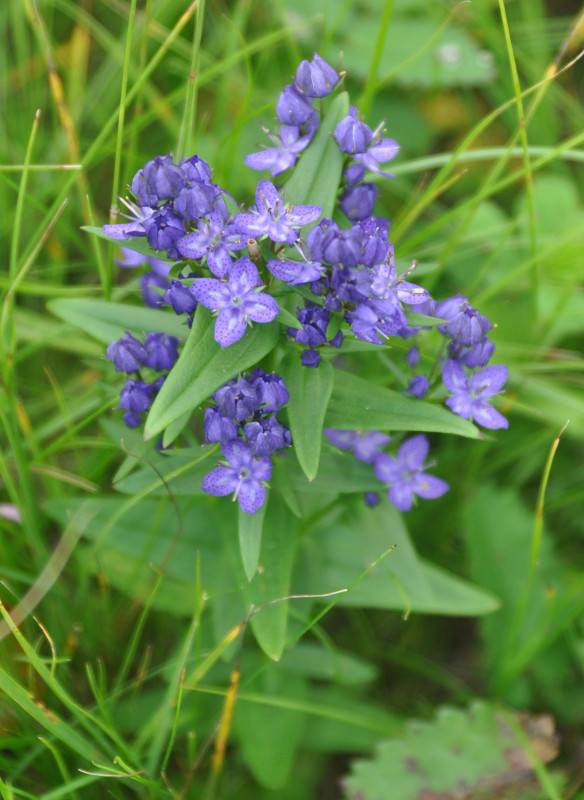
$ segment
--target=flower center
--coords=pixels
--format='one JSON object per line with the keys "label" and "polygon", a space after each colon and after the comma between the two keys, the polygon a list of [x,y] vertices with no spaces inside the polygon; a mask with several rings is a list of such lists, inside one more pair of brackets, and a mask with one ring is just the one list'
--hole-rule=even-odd
{"label": "flower center", "polygon": [[240,295],[234,295],[231,300],[233,306],[237,307],[238,306],[242,305],[243,301]]}
{"label": "flower center", "polygon": [[238,474],[238,478],[241,482],[242,481],[246,479],[250,476],[250,472],[247,468],[243,467],[244,468],[241,468]]}

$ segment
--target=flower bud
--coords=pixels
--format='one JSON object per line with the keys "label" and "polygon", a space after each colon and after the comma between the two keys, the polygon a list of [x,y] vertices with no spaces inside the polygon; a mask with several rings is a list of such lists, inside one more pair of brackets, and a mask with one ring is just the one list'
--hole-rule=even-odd
{"label": "flower bud", "polygon": [[360,154],[365,152],[372,140],[373,136],[371,129],[366,124],[359,120],[358,111],[355,106],[351,106],[349,110],[349,114],[339,122],[335,129],[334,138],[337,142],[341,151],[350,154]]}
{"label": "flower bud", "polygon": [[351,221],[361,221],[371,216],[379,193],[378,188],[373,184],[366,183],[356,185],[345,192],[339,204],[341,209]]}
{"label": "flower bud", "polygon": [[305,60],[301,62],[297,69],[294,85],[297,91],[306,96],[311,98],[316,97],[321,98],[330,94],[339,81],[339,77],[336,71],[316,53],[314,53],[312,63]]}
{"label": "flower bud", "polygon": [[308,122],[315,113],[313,108],[301,94],[300,95],[293,85],[285,86],[285,88],[278,98],[276,109],[277,117],[280,122],[289,125],[298,126]]}

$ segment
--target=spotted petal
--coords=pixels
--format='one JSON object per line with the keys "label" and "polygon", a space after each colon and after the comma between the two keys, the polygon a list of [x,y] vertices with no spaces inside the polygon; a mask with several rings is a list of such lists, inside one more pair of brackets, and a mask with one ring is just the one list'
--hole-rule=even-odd
{"label": "spotted petal", "polygon": [[214,332],[214,339],[219,343],[221,347],[226,347],[241,339],[245,333],[246,327],[246,322],[244,314],[241,308],[224,308],[218,315],[215,325]]}
{"label": "spotted petal", "polygon": [[238,484],[238,480],[235,472],[233,468],[223,466],[219,466],[209,472],[203,479],[202,488],[204,492],[216,496],[225,496],[233,493],[236,489]]}
{"label": "spotted petal", "polygon": [[266,493],[266,489],[259,481],[253,480],[243,480],[238,496],[239,503],[242,510],[247,513],[252,514],[256,513],[265,501]]}
{"label": "spotted petal", "polygon": [[244,309],[245,315],[255,322],[264,323],[271,322],[280,312],[279,306],[274,298],[268,295],[257,293],[247,298],[246,299]]}
{"label": "spotted petal", "polygon": [[210,278],[201,278],[194,281],[190,289],[196,300],[204,306],[212,310],[216,310],[224,308],[230,301],[230,293],[226,284],[219,280]]}

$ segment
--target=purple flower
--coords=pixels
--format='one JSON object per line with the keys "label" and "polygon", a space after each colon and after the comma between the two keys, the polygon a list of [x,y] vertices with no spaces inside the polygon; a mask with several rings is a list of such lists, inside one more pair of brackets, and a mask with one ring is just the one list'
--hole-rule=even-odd
{"label": "purple flower", "polygon": [[217,404],[223,416],[235,420],[240,423],[247,419],[252,417],[260,404],[257,388],[243,375],[239,380],[233,379],[213,393],[212,397]]}
{"label": "purple flower", "polygon": [[179,163],[180,166],[188,181],[191,182],[196,181],[202,183],[211,183],[211,178],[212,174],[211,169],[208,163],[197,155],[194,155],[188,158],[182,158]]}
{"label": "purple flower", "polygon": [[364,153],[374,137],[370,128],[363,122],[359,118],[359,113],[355,105],[349,108],[349,114],[341,120],[335,128],[334,137],[339,146],[341,152],[349,154],[357,154]]}
{"label": "purple flower", "polygon": [[204,306],[219,313],[216,320],[214,338],[223,348],[241,339],[245,332],[248,320],[260,323],[270,322],[279,314],[279,306],[273,297],[259,293],[264,287],[261,283],[258,270],[248,257],[242,257],[235,262],[229,272],[226,282],[210,278],[197,279],[193,282],[191,290],[197,301]]}
{"label": "purple flower", "polygon": [[395,177],[392,173],[383,172],[378,165],[387,162],[394,158],[399,151],[400,146],[395,140],[384,138],[377,143],[370,145],[366,151],[355,154],[355,161],[362,163],[364,167],[375,173],[388,177]]}
{"label": "purple flower", "polygon": [[102,225],[102,231],[108,236],[116,240],[122,240],[146,235],[145,223],[154,213],[153,209],[147,206],[140,207],[130,201],[119,198],[130,212],[130,214],[122,214],[130,221],[125,223],[108,224]]}
{"label": "purple flower", "polygon": [[420,352],[416,346],[412,346],[408,352],[407,352],[405,357],[408,364],[412,369],[416,367],[420,360]]}
{"label": "purple flower", "polygon": [[316,115],[311,103],[308,102],[304,96],[299,93],[295,86],[292,84],[285,87],[278,99],[276,107],[277,118],[281,123],[292,126],[298,126],[306,123],[312,120]]}
{"label": "purple flower", "polygon": [[257,404],[262,413],[274,413],[279,411],[289,400],[290,396],[285,383],[281,377],[274,373],[265,373],[262,369],[258,367],[251,374],[249,380],[254,389],[256,390],[258,399]]}
{"label": "purple flower", "polygon": [[151,332],[147,335],[145,340],[144,347],[146,351],[145,365],[157,371],[172,369],[178,358],[178,349],[179,341],[177,338],[160,333]]}
{"label": "purple flower", "polygon": [[136,413],[144,413],[150,406],[159,388],[155,385],[139,380],[128,379],[121,392],[119,408]]}
{"label": "purple flower", "polygon": [[273,184],[266,180],[259,182],[255,192],[256,206],[250,213],[236,214],[233,222],[246,233],[256,238],[262,235],[267,235],[272,241],[286,243],[292,245],[299,237],[298,231],[294,229],[315,221],[322,213],[322,207],[311,205],[285,206]]}
{"label": "purple flower", "polygon": [[154,308],[162,306],[164,303],[162,294],[157,292],[156,289],[167,290],[168,284],[165,279],[155,272],[148,272],[140,277],[139,284],[145,304]]}
{"label": "purple flower", "polygon": [[450,342],[448,350],[450,358],[470,368],[473,368],[485,366],[495,352],[496,348],[495,344],[485,335],[482,339],[477,342],[470,348],[457,344],[454,340]]}
{"label": "purple flower", "polygon": [[140,370],[145,363],[146,355],[146,351],[144,345],[127,331],[125,336],[109,344],[106,352],[107,358],[111,360],[114,364],[116,371],[128,373]]}
{"label": "purple flower", "polygon": [[214,203],[220,195],[220,191],[214,185],[197,181],[193,182],[181,189],[173,203],[173,210],[182,217],[184,221],[189,222],[199,219],[210,213]]}
{"label": "purple flower", "polygon": [[446,320],[446,324],[437,327],[442,334],[447,334],[458,344],[468,347],[472,347],[483,339],[485,335],[492,327],[491,322],[470,305],[467,298],[458,294],[437,304],[435,310],[435,316]]}
{"label": "purple flower", "polygon": [[408,389],[403,393],[421,399],[425,396],[429,388],[429,383],[428,378],[422,375],[415,375],[410,381]]}
{"label": "purple flower", "polygon": [[230,252],[243,249],[247,244],[247,240],[238,226],[231,223],[225,224],[222,214],[218,209],[209,214],[208,219],[200,222],[197,230],[181,238],[177,243],[178,252],[187,259],[200,259],[206,256],[209,269],[219,277],[224,277],[231,268],[232,262]]}
{"label": "purple flower", "polygon": [[299,343],[313,348],[326,342],[326,333],[329,321],[329,313],[326,309],[307,301],[306,307],[298,311],[298,320],[303,326],[301,330],[289,327],[287,330],[289,336],[293,337]]}
{"label": "purple flower", "polygon": [[471,418],[476,422],[486,428],[493,429],[508,428],[508,420],[487,402],[494,395],[500,393],[508,377],[507,367],[503,365],[495,365],[483,368],[469,377],[461,365],[456,361],[448,360],[444,368],[442,374],[443,381],[452,396],[447,399],[446,403],[455,414],[467,419]]}
{"label": "purple flower", "polygon": [[294,83],[296,90],[307,97],[314,98],[316,97],[321,98],[330,95],[333,89],[339,81],[339,76],[336,71],[316,53],[314,53],[312,63],[305,60],[301,62],[297,69]]}
{"label": "purple flower", "polygon": [[373,184],[365,183],[353,186],[346,191],[340,201],[339,205],[344,214],[352,221],[360,221],[370,217],[373,212],[376,200],[379,194],[379,189]]}
{"label": "purple flower", "polygon": [[300,126],[281,124],[280,129],[280,135],[276,136],[265,130],[274,143],[275,147],[265,149],[245,156],[244,163],[251,168],[259,170],[270,169],[270,176],[277,176],[296,163],[298,154],[304,150],[311,141],[316,125],[308,123],[306,135],[300,136]]}
{"label": "purple flower", "polygon": [[136,173],[132,182],[132,191],[142,205],[147,205],[155,208],[159,201],[176,197],[179,192],[186,184],[186,178],[181,168],[175,164],[171,155],[157,156]]}
{"label": "purple flower", "polygon": [[357,459],[366,463],[373,463],[379,454],[379,448],[383,447],[392,441],[391,437],[379,431],[370,431],[366,432],[346,430],[330,429],[324,429],[324,433],[332,444],[342,449],[352,449],[354,455]]}
{"label": "purple flower", "polygon": [[238,428],[231,418],[222,415],[220,408],[214,407],[212,408],[207,408],[204,413],[203,432],[207,443],[219,442],[224,443],[231,441],[238,438]]}
{"label": "purple flower", "polygon": [[325,269],[323,265],[317,261],[296,261],[288,259],[269,259],[266,263],[268,270],[277,278],[285,282],[290,286],[310,283],[319,280]]}
{"label": "purple flower", "polygon": [[289,429],[278,422],[275,416],[247,423],[243,426],[246,440],[252,451],[257,456],[271,456],[276,450],[291,446],[292,442]]}
{"label": "purple flower", "polygon": [[197,307],[197,303],[189,287],[185,286],[180,280],[171,280],[168,285],[163,297],[163,302],[172,307],[176,314],[184,314],[182,313],[192,314]]}
{"label": "purple flower", "polygon": [[395,458],[385,453],[380,453],[375,460],[374,467],[376,476],[381,482],[389,484],[388,497],[391,503],[403,512],[411,509],[415,495],[428,499],[433,499],[441,496],[450,488],[446,482],[423,471],[426,467],[424,463],[428,453],[429,445],[428,438],[421,434],[405,440],[399,449]]}
{"label": "purple flower", "polygon": [[312,349],[307,349],[303,351],[301,357],[301,361],[302,365],[308,368],[317,368],[321,361],[321,355],[319,351]]}
{"label": "purple flower", "polygon": [[375,276],[371,289],[373,294],[385,300],[390,299],[411,305],[417,305],[425,302],[430,298],[427,290],[417,285],[404,280],[401,275],[397,278],[395,264],[393,246],[390,244],[387,260],[383,263],[375,265],[373,269]]}
{"label": "purple flower", "polygon": [[380,501],[379,493],[375,492],[366,492],[363,497],[364,502],[366,506],[370,507],[374,507],[378,505]]}
{"label": "purple flower", "polygon": [[217,496],[225,496],[233,493],[233,500],[238,500],[242,511],[252,514],[257,512],[265,501],[266,491],[263,482],[269,480],[272,470],[272,464],[268,456],[263,456],[259,459],[255,459],[251,450],[247,445],[240,441],[235,440],[222,445],[222,452],[228,464],[218,466],[206,475],[203,481],[202,488],[206,493]]}
{"label": "purple flower", "polygon": [[175,252],[174,246],[177,240],[184,236],[185,232],[185,228],[181,218],[174,214],[170,209],[170,205],[166,205],[160,209],[156,210],[151,216],[144,220],[143,225],[147,237],[148,243],[154,250],[169,250],[169,257],[173,257]]}

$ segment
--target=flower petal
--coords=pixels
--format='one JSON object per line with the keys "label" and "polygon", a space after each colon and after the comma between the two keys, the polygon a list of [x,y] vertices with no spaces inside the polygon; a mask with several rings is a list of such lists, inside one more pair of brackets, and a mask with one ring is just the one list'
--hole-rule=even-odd
{"label": "flower petal", "polygon": [[286,212],[284,219],[285,223],[296,226],[308,224],[318,219],[322,213],[322,207],[315,205],[297,205],[295,206],[291,206]]}
{"label": "flower petal", "polygon": [[271,322],[280,312],[279,306],[274,298],[268,295],[258,293],[247,297],[244,306],[244,312],[247,317],[255,322],[264,323]]}
{"label": "flower petal", "polygon": [[449,360],[444,367],[442,373],[442,379],[448,390],[454,393],[467,390],[467,376],[462,366],[457,362],[453,360]]}
{"label": "flower petal", "polygon": [[429,442],[427,438],[424,434],[419,434],[404,441],[399,449],[398,456],[398,460],[406,467],[408,471],[418,469],[422,466],[427,456],[429,448]]}
{"label": "flower petal", "polygon": [[212,310],[216,310],[224,308],[230,302],[230,293],[226,284],[219,280],[210,278],[201,278],[195,280],[190,288],[191,292],[197,301],[206,307]]}
{"label": "flower petal", "polygon": [[493,407],[489,404],[484,402],[473,402],[472,409],[474,421],[486,428],[493,429],[497,429],[508,428],[508,420]]}
{"label": "flower petal", "polygon": [[248,293],[261,284],[258,270],[249,257],[241,257],[231,267],[229,274],[228,281],[229,289],[233,294],[244,295]]}
{"label": "flower petal", "polygon": [[388,497],[391,503],[400,511],[405,512],[411,509],[413,502],[413,492],[408,482],[404,481],[399,481],[391,486],[388,492]]}
{"label": "flower petal", "polygon": [[280,205],[281,205],[281,198],[273,184],[269,181],[263,180],[258,183],[255,195],[257,210],[264,213],[270,213]]}
{"label": "flower petal", "polygon": [[258,481],[249,479],[242,482],[238,497],[239,503],[242,510],[246,513],[252,514],[256,513],[265,501],[266,493],[265,487]]}
{"label": "flower petal", "polygon": [[231,494],[236,490],[238,483],[237,475],[233,468],[223,466],[219,466],[209,472],[203,479],[202,488],[204,492],[216,496],[225,496]]}
{"label": "flower petal", "polygon": [[417,474],[412,482],[412,488],[415,493],[421,497],[427,499],[434,499],[439,497],[449,490],[449,484],[441,479],[426,473]]}
{"label": "flower petal", "polygon": [[243,337],[247,326],[243,311],[239,308],[224,308],[219,314],[216,321],[214,331],[214,338],[222,347],[226,347],[234,343]]}
{"label": "flower petal", "polygon": [[225,277],[229,272],[233,262],[228,250],[222,247],[218,247],[207,252],[207,264],[212,273],[220,277]]}

